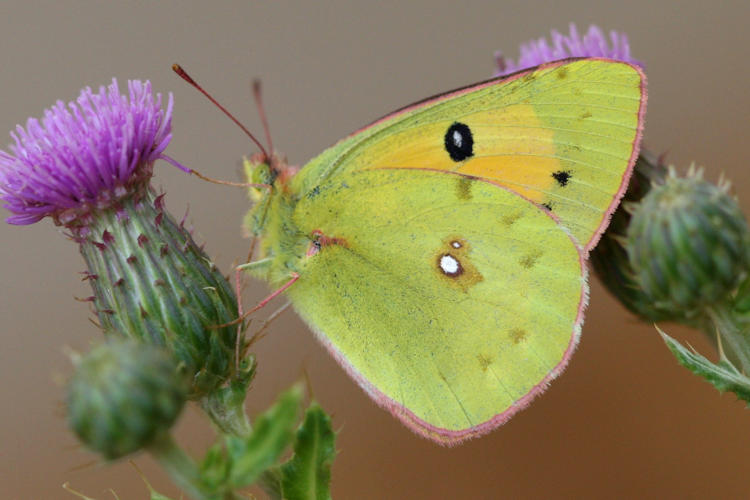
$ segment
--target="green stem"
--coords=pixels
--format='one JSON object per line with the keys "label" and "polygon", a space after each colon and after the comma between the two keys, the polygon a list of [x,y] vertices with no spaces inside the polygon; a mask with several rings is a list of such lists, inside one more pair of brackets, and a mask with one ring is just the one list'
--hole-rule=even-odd
{"label": "green stem", "polygon": [[248,355],[241,361],[238,369],[229,383],[222,387],[215,389],[201,398],[200,403],[201,407],[209,416],[218,429],[224,434],[243,438],[249,436],[252,430],[249,419],[245,410],[245,401],[249,387],[255,373],[256,363],[253,355]]}
{"label": "green stem", "polygon": [[199,469],[194,462],[174,441],[167,432],[155,439],[148,449],[152,455],[166,470],[177,485],[191,497],[197,500],[216,500],[220,498],[216,493],[211,491],[202,483]]}
{"label": "green stem", "polygon": [[[245,375],[232,382],[227,386],[214,391],[200,400],[200,405],[223,434],[246,438],[250,436],[252,429],[244,404],[248,386],[254,373],[255,365],[254,360],[249,360],[249,365],[245,371],[239,371]],[[262,473],[258,481],[259,485],[266,493],[271,500],[281,500],[281,478],[279,469],[275,467]]]}
{"label": "green stem", "polygon": [[252,428],[244,407],[244,398],[238,403],[234,401],[223,399],[216,394],[224,389],[219,389],[200,400],[201,407],[209,416],[222,433],[240,437],[247,437],[251,432]]}
{"label": "green stem", "polygon": [[[245,438],[251,434],[252,428],[244,407],[244,397],[237,401],[230,397],[226,398],[221,398],[221,391],[226,391],[225,395],[231,390],[231,386],[217,391],[210,395],[201,399],[201,406],[222,433]],[[262,473],[258,481],[259,485],[266,493],[270,500],[281,500],[281,484],[280,471],[275,467]]]}
{"label": "green stem", "polygon": [[[244,406],[246,390],[241,381],[216,391],[206,397],[202,398],[200,402],[202,407],[222,433],[239,437],[247,438],[252,433],[252,428]],[[281,483],[280,472],[276,467],[262,473],[258,481],[259,485],[266,493],[270,500],[281,500]]]}

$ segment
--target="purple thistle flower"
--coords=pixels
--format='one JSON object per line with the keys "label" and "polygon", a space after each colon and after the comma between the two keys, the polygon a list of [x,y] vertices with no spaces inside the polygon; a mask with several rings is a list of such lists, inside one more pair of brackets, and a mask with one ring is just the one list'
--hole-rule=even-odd
{"label": "purple thistle flower", "polygon": [[162,110],[161,94],[153,96],[150,82],[128,81],[128,96],[120,94],[117,82],[114,78],[108,88],[102,86],[96,94],[88,87],[83,89],[76,101],[65,105],[61,100],[45,111],[42,120],[28,119],[25,129],[19,125],[11,135],[15,142],[9,146],[11,153],[0,150],[0,197],[13,215],[7,218],[8,223],[21,225],[34,223],[49,215],[58,224],[68,224],[96,208],[107,208],[126,196],[145,190],[152,173],[154,161],[159,158],[171,139],[171,122],[173,99],[170,93],[166,110]]}
{"label": "purple thistle flower", "polygon": [[133,339],[167,348],[177,358],[180,369],[190,380],[189,399],[200,399],[219,387],[246,366],[235,361],[236,327],[229,324],[238,317],[236,297],[228,282],[203,250],[165,208],[162,194],[158,194],[150,184],[154,162],[159,158],[190,172],[163,153],[172,137],[171,128],[173,97],[169,95],[166,109],[162,109],[161,95],[152,93],[150,82],[128,81],[127,95],[121,95],[114,78],[112,84],[96,93],[85,87],[77,99],[67,105],[61,101],[45,111],[42,120],[29,119],[25,127],[18,126],[11,135],[14,141],[8,152],[0,151],[0,197],[12,215],[7,219],[10,224],[30,224],[48,216],[68,230],[68,236],[77,243],[88,268],[85,275],[94,291],[90,301],[105,335]]}
{"label": "purple thistle flower", "polygon": [[642,63],[632,58],[630,52],[627,35],[614,31],[610,31],[609,41],[601,29],[594,25],[590,26],[587,33],[581,38],[574,23],[570,23],[570,33],[567,37],[553,29],[551,33],[552,45],[544,38],[540,38],[521,45],[520,50],[520,56],[517,62],[505,58],[499,50],[495,55],[497,68],[494,76],[501,76],[552,61],[574,57],[602,57],[642,65]]}

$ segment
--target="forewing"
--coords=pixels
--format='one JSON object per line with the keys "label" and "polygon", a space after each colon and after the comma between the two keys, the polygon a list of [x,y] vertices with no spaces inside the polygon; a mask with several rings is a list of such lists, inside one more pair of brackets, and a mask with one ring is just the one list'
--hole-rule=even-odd
{"label": "forewing", "polygon": [[322,154],[305,167],[296,180],[299,192],[308,192],[326,179],[356,170],[386,167],[447,170],[484,178],[505,186],[551,211],[587,251],[594,246],[624,191],[638,152],[646,97],[644,76],[638,68],[626,63],[597,59],[583,59],[549,64],[505,78],[497,79],[442,95],[405,108],[352,135]]}

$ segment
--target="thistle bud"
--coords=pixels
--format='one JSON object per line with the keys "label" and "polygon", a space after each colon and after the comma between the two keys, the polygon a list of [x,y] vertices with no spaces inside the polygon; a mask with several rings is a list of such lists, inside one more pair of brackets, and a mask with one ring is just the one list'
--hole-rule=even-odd
{"label": "thistle bud", "polygon": [[653,185],[663,182],[667,172],[666,168],[654,155],[647,151],[641,151],[636,163],[626,192],[621,203],[612,216],[609,225],[597,245],[590,253],[590,261],[594,270],[609,292],[613,295],[629,310],[639,316],[650,321],[673,319],[670,311],[660,310],[654,303],[641,289],[637,282],[624,245],[626,232],[631,220],[631,211],[634,204],[640,202],[651,189]]}
{"label": "thistle bud", "polygon": [[688,318],[703,309],[727,300],[747,273],[749,236],[747,222],[736,201],[727,194],[728,185],[717,186],[703,180],[701,171],[691,169],[686,177],[677,177],[672,169],[662,185],[655,186],[635,209],[627,233],[627,246],[630,263],[634,271],[637,282],[645,294],[660,308]]}
{"label": "thistle bud", "polygon": [[171,354],[158,347],[129,340],[119,340],[99,345],[77,362],[76,370],[68,385],[67,396],[68,424],[87,447],[102,454],[106,459],[116,459],[139,450],[151,443],[159,434],[168,431],[180,413],[186,400],[188,385],[187,380]]}
{"label": "thistle bud", "polygon": [[129,81],[127,95],[121,95],[117,84],[115,80],[108,88],[101,87],[98,93],[85,88],[77,100],[66,105],[61,102],[46,111],[43,120],[30,119],[25,127],[17,127],[9,153],[0,150],[0,197],[13,215],[7,221],[13,224],[30,224],[48,216],[77,242],[88,267],[87,277],[94,291],[91,300],[105,333],[132,338],[166,347],[175,355],[192,379],[190,397],[198,399],[223,383],[233,373],[236,326],[217,327],[237,319],[237,302],[231,287],[187,231],[165,209],[163,199],[150,185],[154,162],[159,159],[175,163],[163,153],[171,138],[172,97],[163,111],[160,95],[153,96],[149,82]]}

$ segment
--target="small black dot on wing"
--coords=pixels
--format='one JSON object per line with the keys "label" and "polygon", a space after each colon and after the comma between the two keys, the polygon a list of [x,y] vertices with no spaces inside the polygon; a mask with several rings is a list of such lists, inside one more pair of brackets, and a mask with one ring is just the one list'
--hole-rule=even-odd
{"label": "small black dot on wing", "polygon": [[552,177],[556,180],[558,184],[562,187],[566,186],[570,180],[572,176],[570,171],[557,171],[552,174]]}

